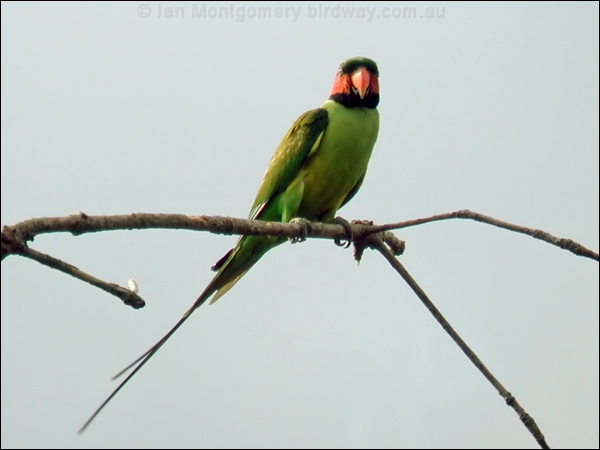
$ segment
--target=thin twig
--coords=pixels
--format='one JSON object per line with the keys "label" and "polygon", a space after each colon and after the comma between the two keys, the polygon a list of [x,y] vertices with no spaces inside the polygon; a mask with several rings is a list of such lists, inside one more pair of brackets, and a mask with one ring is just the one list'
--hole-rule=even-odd
{"label": "thin twig", "polygon": [[90,284],[118,297],[127,305],[132,306],[135,310],[145,306],[145,301],[135,292],[129,289],[124,288],[114,283],[109,283],[95,277],[66,262],[46,254],[27,247],[25,247],[21,253],[22,256],[29,258],[49,267],[56,269]]}
{"label": "thin twig", "polygon": [[542,449],[546,449],[550,448],[546,442],[544,436],[534,420],[523,408],[514,397],[498,380],[487,368],[475,353],[458,334],[420,287],[405,268],[384,243],[382,239],[378,235],[374,235],[369,238],[366,245],[379,251],[407,283],[442,327],[476,367],[494,387],[505,401],[510,406],[516,411],[520,419],[539,444]]}
{"label": "thin twig", "polygon": [[599,254],[568,238],[560,238],[542,230],[521,226],[468,210],[460,210],[458,211],[435,215],[428,217],[384,225],[374,226],[371,232],[374,233],[391,230],[405,228],[426,223],[451,219],[469,219],[530,236],[569,251],[576,255],[590,258],[599,261]]}

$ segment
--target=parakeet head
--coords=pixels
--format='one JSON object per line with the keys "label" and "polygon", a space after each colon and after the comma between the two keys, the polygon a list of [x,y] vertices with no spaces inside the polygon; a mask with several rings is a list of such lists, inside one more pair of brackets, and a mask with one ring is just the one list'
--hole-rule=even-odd
{"label": "parakeet head", "polygon": [[371,59],[363,57],[355,57],[346,60],[341,63],[337,72],[330,95],[330,99],[350,108],[357,107],[376,108],[379,102],[379,84],[378,80],[379,74],[376,63]]}

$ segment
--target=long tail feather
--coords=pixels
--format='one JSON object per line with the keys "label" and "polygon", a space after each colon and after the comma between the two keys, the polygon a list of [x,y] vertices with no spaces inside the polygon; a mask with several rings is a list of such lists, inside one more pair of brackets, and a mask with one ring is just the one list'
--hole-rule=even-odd
{"label": "long tail feather", "polygon": [[114,381],[118,379],[135,366],[146,357],[153,351],[156,345],[155,345],[131,363],[126,367],[116,374],[111,378],[111,381]]}
{"label": "long tail feather", "polygon": [[133,376],[137,373],[164,344],[187,319],[190,315],[186,315],[159,341],[144,355],[131,365],[125,370],[120,372],[121,374],[133,366],[142,359],[132,373],[128,375],[110,395],[96,410],[78,431],[79,434],[83,433],[95,418],[102,410],[115,396]]}
{"label": "long tail feather", "polygon": [[118,378],[134,367],[135,368],[116,388],[95,411],[78,431],[78,435],[84,432],[95,418],[126,384],[156,353],[179,328],[190,316],[193,312],[203,304],[217,289],[214,287],[218,278],[218,274],[200,296],[191,308],[187,310],[180,320],[170,329],[168,333],[164,336],[146,352],[112,378],[112,380]]}
{"label": "long tail feather", "polygon": [[[255,264],[266,251],[279,243],[253,237],[243,237],[232,251],[228,252],[215,266],[218,272],[195,302],[175,325],[155,344],[151,348],[114,376],[112,380],[119,378],[133,368],[133,370],[116,388],[95,411],[79,430],[79,434],[83,433],[102,410],[131,379],[158,351],[189,317],[199,307],[215,293],[214,301],[226,292]],[[246,242],[250,246],[242,258],[237,254]]]}

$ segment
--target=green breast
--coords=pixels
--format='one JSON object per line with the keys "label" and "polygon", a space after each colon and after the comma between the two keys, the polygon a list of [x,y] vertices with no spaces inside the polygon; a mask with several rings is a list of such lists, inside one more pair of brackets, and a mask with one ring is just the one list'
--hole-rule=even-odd
{"label": "green breast", "polygon": [[300,176],[304,177],[304,190],[303,199],[297,215],[312,220],[330,221],[347,195],[365,173],[378,134],[379,124],[379,115],[377,109],[359,108],[347,108],[331,100],[326,102],[323,106],[329,113],[329,121],[318,149],[311,155],[301,170]]}

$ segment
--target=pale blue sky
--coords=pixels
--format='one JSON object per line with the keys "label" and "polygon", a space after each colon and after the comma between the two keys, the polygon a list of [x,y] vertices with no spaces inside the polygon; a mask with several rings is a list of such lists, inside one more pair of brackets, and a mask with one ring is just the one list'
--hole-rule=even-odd
{"label": "pale blue sky", "polygon": [[[251,18],[253,7],[275,5],[232,2],[237,18],[199,17],[194,11],[217,4],[196,2],[123,2],[115,4],[2,2],[1,224],[42,216],[158,212],[245,217],[271,154],[293,121],[302,113],[325,102],[339,61],[359,54],[377,60],[381,74],[381,130],[363,189],[340,213],[348,219],[370,219],[380,224],[466,208],[578,241],[597,251],[599,230],[598,115],[598,3],[429,3],[359,2],[341,5],[372,8],[373,18],[314,18],[314,8],[338,6],[336,2],[285,3],[300,9],[297,17]],[[109,378],[163,335],[196,298],[213,275],[208,268],[231,247],[237,238],[190,231],[135,231],[80,236],[49,235],[37,237],[32,247],[62,258],[99,277],[123,284],[135,277],[148,306],[136,312],[105,293],[31,261],[11,256],[2,262],[2,448],[228,448],[232,447],[535,448],[536,444],[517,417],[452,342],[381,256],[368,251],[358,267],[351,253],[322,240],[275,248],[220,302],[200,310],[99,416],[83,437],[75,433],[114,386]],[[598,264],[530,238],[472,222],[456,221],[424,225],[396,233],[408,242],[402,261],[480,357],[537,421],[553,448],[598,448]],[[384,18],[388,14],[405,14],[398,7],[416,7],[417,17]],[[427,7],[442,8],[443,17],[421,18]],[[165,18],[166,6],[179,6],[180,18]]]}

